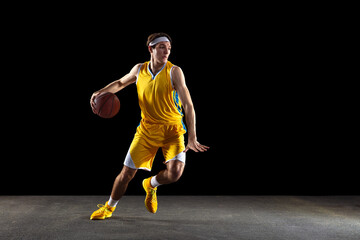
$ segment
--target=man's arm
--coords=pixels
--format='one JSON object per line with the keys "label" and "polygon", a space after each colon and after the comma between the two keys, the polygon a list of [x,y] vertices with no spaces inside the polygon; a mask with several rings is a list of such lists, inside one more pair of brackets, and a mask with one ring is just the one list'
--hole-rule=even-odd
{"label": "man's arm", "polygon": [[172,79],[174,87],[178,94],[182,103],[185,114],[185,118],[188,131],[188,143],[185,149],[185,153],[190,149],[196,152],[202,152],[207,151],[208,147],[199,143],[197,140],[196,129],[196,121],[195,112],[192,100],[188,89],[185,82],[185,78],[183,73],[180,67],[174,66],[172,70]]}
{"label": "man's arm", "polygon": [[103,92],[108,92],[115,93],[121,90],[131,84],[135,82],[136,82],[137,76],[136,76],[141,66],[141,64],[137,64],[132,68],[130,72],[120,79],[114,81],[103,88],[93,93],[91,97],[90,104],[93,109],[94,109],[94,101],[96,96]]}

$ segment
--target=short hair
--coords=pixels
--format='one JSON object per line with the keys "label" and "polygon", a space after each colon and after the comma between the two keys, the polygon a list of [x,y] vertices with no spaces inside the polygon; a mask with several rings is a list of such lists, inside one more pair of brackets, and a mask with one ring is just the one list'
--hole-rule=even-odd
{"label": "short hair", "polygon": [[[149,46],[150,42],[151,42],[155,39],[161,37],[167,37],[172,45],[172,40],[170,36],[168,34],[164,33],[154,33],[150,35],[149,34],[146,45]],[[156,43],[153,47],[152,45],[152,48],[155,48],[157,44]]]}

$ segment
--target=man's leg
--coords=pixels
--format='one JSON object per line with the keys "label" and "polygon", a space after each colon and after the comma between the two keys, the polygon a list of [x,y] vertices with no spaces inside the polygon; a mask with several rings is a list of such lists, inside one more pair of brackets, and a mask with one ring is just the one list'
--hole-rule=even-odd
{"label": "man's leg", "polygon": [[112,214],[116,207],[116,205],[120,199],[124,194],[127,188],[128,184],[133,178],[138,170],[124,166],[121,172],[116,178],[114,182],[112,191],[111,196],[108,202],[107,201],[105,205],[98,204],[99,209],[94,212],[93,213],[90,218],[92,220],[97,220],[109,218],[113,215]]}
{"label": "man's leg", "polygon": [[148,211],[152,213],[156,213],[158,207],[157,200],[156,192],[157,190],[157,186],[164,184],[169,184],[177,181],[181,176],[183,172],[185,164],[183,162],[176,160],[172,160],[166,163],[167,168],[159,173],[159,174],[153,177],[148,178],[143,181],[143,187],[147,194],[145,200],[145,205]]}
{"label": "man's leg", "polygon": [[123,168],[119,175],[116,178],[113,185],[111,196],[112,199],[118,201],[124,194],[127,188],[129,183],[134,177],[137,171],[137,169],[133,169],[126,166],[123,166]]}
{"label": "man's leg", "polygon": [[[183,162],[176,160],[172,160],[166,163],[167,168],[166,169],[159,172],[156,176],[156,181],[160,184],[168,184],[173,183],[179,180],[184,170],[185,165]],[[158,186],[154,186],[152,187],[156,187]]]}

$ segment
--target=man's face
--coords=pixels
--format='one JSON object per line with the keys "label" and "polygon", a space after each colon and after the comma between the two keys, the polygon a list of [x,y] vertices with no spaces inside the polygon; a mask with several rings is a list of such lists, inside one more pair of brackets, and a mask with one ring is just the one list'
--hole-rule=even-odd
{"label": "man's face", "polygon": [[171,46],[170,42],[159,42],[154,49],[152,48],[151,47],[150,51],[155,59],[155,60],[159,62],[164,63],[167,61],[171,51]]}

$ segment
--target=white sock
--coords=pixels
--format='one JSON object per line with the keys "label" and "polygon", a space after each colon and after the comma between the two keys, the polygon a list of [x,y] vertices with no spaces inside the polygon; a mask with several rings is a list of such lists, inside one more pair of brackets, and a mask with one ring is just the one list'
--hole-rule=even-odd
{"label": "white sock", "polygon": [[161,185],[156,179],[156,176],[154,176],[151,178],[151,182],[150,183],[153,188],[155,188]]}
{"label": "white sock", "polygon": [[111,207],[116,207],[117,203],[118,205],[119,200],[115,200],[111,198],[111,195],[108,201],[108,205]]}

